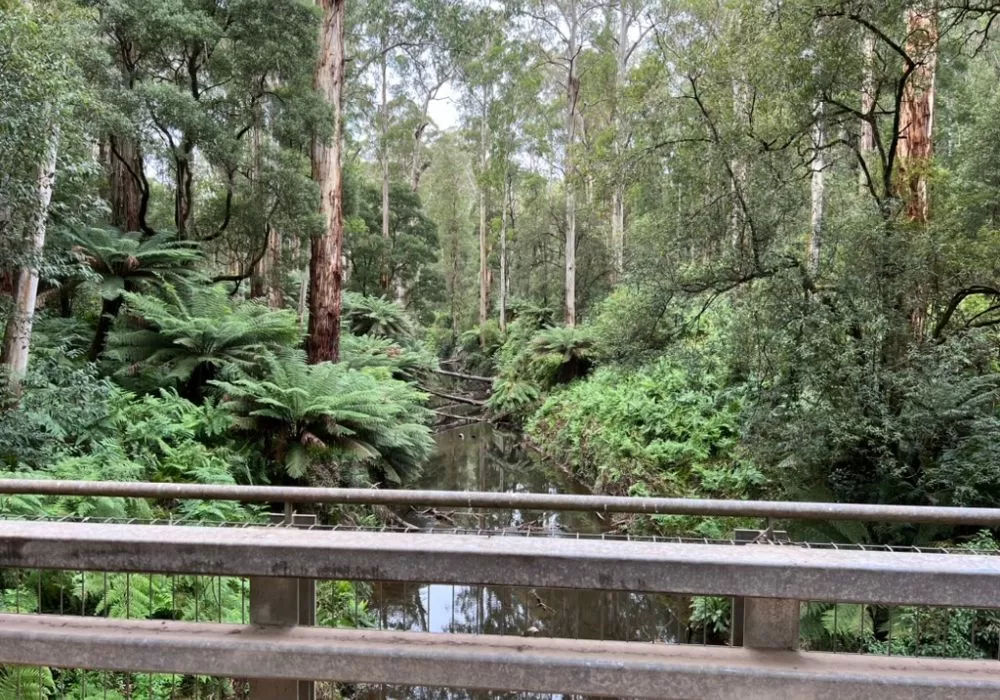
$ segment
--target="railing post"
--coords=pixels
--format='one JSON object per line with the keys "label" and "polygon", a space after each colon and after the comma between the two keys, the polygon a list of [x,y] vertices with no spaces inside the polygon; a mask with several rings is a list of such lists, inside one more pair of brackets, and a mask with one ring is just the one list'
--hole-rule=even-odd
{"label": "railing post", "polygon": [[[250,578],[250,623],[257,625],[291,627],[298,625],[315,625],[315,580],[307,579],[257,576]],[[264,679],[250,679],[250,700],[313,700],[315,696],[314,683],[310,680]],[[308,526],[315,523],[315,516],[296,514],[286,505],[285,514],[272,514],[271,521],[291,526]]]}
{"label": "railing post", "polygon": [[[734,597],[732,607],[731,646],[743,646],[748,648],[793,650],[798,648],[799,636],[800,604],[798,600]],[[773,531],[770,527],[765,531],[739,529],[734,532],[734,542],[741,544],[747,544],[758,541],[779,542],[788,541],[788,534],[783,531]]]}
{"label": "railing post", "polygon": [[744,613],[743,646],[748,648],[794,650],[798,648],[799,640],[800,602],[796,600],[761,598],[746,598],[744,604]]}

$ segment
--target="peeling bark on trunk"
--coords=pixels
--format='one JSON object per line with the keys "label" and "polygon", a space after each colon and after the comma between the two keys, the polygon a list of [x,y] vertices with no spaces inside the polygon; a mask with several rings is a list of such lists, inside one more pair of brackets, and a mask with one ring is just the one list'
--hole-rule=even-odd
{"label": "peeling bark on trunk", "polygon": [[897,196],[902,200],[906,217],[911,221],[926,223],[931,218],[927,176],[933,154],[933,123],[938,32],[937,12],[932,8],[924,7],[910,10],[907,17],[908,40],[906,46],[907,52],[917,64],[907,82],[901,107],[898,158]]}
{"label": "peeling bark on trunk", "polygon": [[19,390],[20,382],[27,370],[31,336],[37,298],[39,275],[37,264],[44,250],[48,214],[54,182],[58,147],[58,131],[51,127],[44,159],[39,165],[36,184],[37,194],[37,208],[35,212],[29,251],[31,258],[19,271],[15,291],[14,304],[5,330],[1,361],[7,371],[11,389],[15,394]]}
{"label": "peeling bark on trunk", "polygon": [[120,134],[113,134],[108,137],[109,151],[108,163],[110,220],[114,226],[125,232],[134,232],[144,230],[144,221],[146,205],[143,178],[144,166],[137,142],[133,137]]}
{"label": "peeling bark on trunk", "polygon": [[[106,141],[107,149],[108,200],[112,225],[125,232],[143,231],[146,235],[152,234],[145,222],[149,190],[144,171],[144,162],[136,134],[118,132],[109,134]],[[136,85],[136,52],[132,43],[122,36],[119,41],[116,63],[126,89],[133,90]]]}
{"label": "peeling bark on trunk", "polygon": [[821,250],[823,239],[823,229],[825,214],[825,152],[826,140],[825,107],[824,102],[820,101],[815,105],[813,132],[813,157],[811,167],[811,206],[810,227],[807,260],[807,269],[810,277],[815,279],[819,269]]}
{"label": "peeling bark on trunk", "polygon": [[[933,125],[938,35],[938,16],[933,6],[926,5],[908,10],[906,51],[916,64],[905,86],[900,115],[899,139],[897,148],[898,162],[895,185],[896,195],[902,202],[904,216],[912,223],[926,226],[931,216],[928,183],[928,176],[933,157]],[[925,335],[929,292],[919,283],[912,291],[908,304],[911,335],[919,344]]]}
{"label": "peeling bark on trunk", "polygon": [[324,15],[320,30],[319,55],[314,76],[314,87],[333,108],[334,127],[330,143],[314,139],[311,152],[313,178],[319,185],[321,196],[320,210],[325,222],[324,232],[312,238],[309,281],[309,312],[307,354],[310,364],[338,360],[341,323],[342,289],[343,221],[342,139],[343,125],[343,95],[345,64],[344,28],[345,22],[345,0],[318,0]]}

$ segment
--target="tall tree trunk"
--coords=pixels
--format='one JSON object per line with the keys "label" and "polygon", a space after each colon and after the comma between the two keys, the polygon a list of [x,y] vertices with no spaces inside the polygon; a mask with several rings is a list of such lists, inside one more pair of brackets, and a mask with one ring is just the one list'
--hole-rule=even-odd
{"label": "tall tree trunk", "polygon": [[[871,174],[872,158],[876,148],[874,124],[869,119],[873,118],[875,106],[875,81],[874,74],[877,44],[875,35],[867,32],[863,41],[863,59],[864,63],[861,102],[861,111],[865,118],[861,120],[859,150],[861,159]],[[859,168],[859,186],[862,193],[868,190],[868,179],[863,168]]]}
{"label": "tall tree trunk", "polygon": [[578,20],[575,1],[570,4],[567,50],[568,64],[566,90],[567,99],[566,114],[566,140],[564,158],[564,178],[566,219],[564,272],[565,322],[568,327],[576,327],[576,216],[575,165],[574,152],[576,139],[577,113],[580,89],[579,77],[577,73],[578,43]]}
{"label": "tall tree trunk", "polygon": [[825,104],[821,101],[817,101],[814,111],[813,140],[813,155],[811,167],[811,206],[810,227],[807,260],[807,269],[811,278],[815,279],[819,269],[825,213],[825,153],[826,141]]}
{"label": "tall tree trunk", "polygon": [[938,32],[937,12],[926,6],[909,10],[907,17],[908,40],[906,46],[907,52],[917,64],[907,82],[901,107],[898,153],[899,163],[897,183],[897,195],[902,201],[907,219],[924,224],[931,218],[927,176],[933,154],[933,124]]}
{"label": "tall tree trunk", "polygon": [[[904,94],[901,106],[899,140],[897,148],[899,163],[896,181],[896,196],[902,201],[904,215],[909,221],[926,226],[931,216],[928,183],[928,176],[933,156],[933,125],[938,35],[938,17],[932,3],[908,10],[907,16],[907,36],[906,51],[916,64],[904,88]],[[911,336],[919,343],[924,337],[929,299],[925,285],[918,284],[913,290],[908,301]]]}
{"label": "tall tree trunk", "polygon": [[421,177],[431,163],[421,160],[421,149],[422,139],[427,127],[430,123],[429,114],[430,104],[434,99],[447,80],[442,79],[424,95],[420,121],[413,133],[413,147],[410,168],[410,186],[413,193],[418,190]]}
{"label": "tall tree trunk", "polygon": [[[149,201],[149,189],[144,170],[144,163],[137,134],[117,132],[108,135],[108,167],[109,188],[108,197],[111,224],[123,232],[142,232],[145,237],[154,232],[147,224],[145,219]],[[102,306],[92,342],[88,352],[88,358],[92,363],[99,359],[104,350],[108,335],[123,303],[121,296],[111,299],[102,299]],[[118,68],[128,89],[133,90],[136,84],[136,53],[133,43],[123,39],[116,57]],[[128,284],[125,289],[133,290]]]}
{"label": "tall tree trunk", "polygon": [[499,323],[501,332],[507,332],[507,312],[509,288],[508,250],[507,241],[507,215],[506,208],[509,201],[511,186],[509,173],[504,176],[503,190],[501,201],[500,255],[500,278],[499,301]]}
{"label": "tall tree trunk", "polygon": [[620,103],[626,79],[629,44],[628,31],[629,27],[628,10],[628,0],[619,0],[618,36],[612,124],[614,132],[614,151],[616,174],[612,187],[611,226],[611,244],[613,283],[621,280],[624,270],[624,229],[625,209],[624,205],[625,185],[621,170],[624,145],[622,110]]}
{"label": "tall tree trunk", "polygon": [[267,228],[267,250],[264,258],[266,262],[265,273],[267,302],[270,309],[280,309],[284,307],[284,298],[281,269],[282,265],[282,241],[280,233],[275,227],[269,224]]}
{"label": "tall tree trunk", "polygon": [[191,232],[191,227],[193,212],[192,204],[193,194],[193,172],[192,165],[194,150],[194,144],[192,140],[185,136],[181,146],[181,151],[175,159],[176,186],[175,197],[174,220],[178,239],[186,239]]}
{"label": "tall tree trunk", "polygon": [[[254,215],[259,225],[258,233],[265,239],[269,234],[269,227],[264,218],[265,207],[262,177],[263,163],[263,116],[261,107],[258,103],[254,108],[254,123],[251,129],[251,165],[249,181],[253,199],[251,206],[255,209]],[[250,283],[250,298],[257,299],[267,296],[268,258],[266,251],[253,268]],[[266,247],[270,241],[265,241]]]}
{"label": "tall tree trunk", "polygon": [[315,137],[312,144],[312,177],[319,185],[321,197],[320,210],[325,222],[324,232],[312,238],[309,283],[309,312],[307,354],[310,364],[338,360],[341,328],[343,231],[342,133],[343,129],[343,96],[345,65],[344,27],[346,0],[318,0],[324,14],[320,32],[319,55],[314,76],[314,87],[333,108],[333,134],[328,144]]}
{"label": "tall tree trunk", "polygon": [[1,362],[7,371],[11,390],[15,393],[19,390],[20,382],[27,370],[31,335],[36,305],[39,278],[38,263],[44,249],[48,213],[54,184],[58,145],[58,130],[53,127],[50,131],[44,160],[39,164],[36,183],[37,200],[29,251],[30,258],[19,270],[15,291],[14,304],[5,330]]}
{"label": "tall tree trunk", "polygon": [[[746,213],[743,208],[744,195],[748,174],[747,162],[741,153],[733,157],[730,162],[731,176],[730,188],[732,195],[730,222],[730,233],[731,245],[741,262],[746,248],[745,232],[746,224]],[[738,123],[742,126],[745,117],[747,96],[741,79],[735,79],[732,86],[734,115]]]}
{"label": "tall tree trunk", "polygon": [[124,134],[110,134],[108,138],[109,153],[107,163],[109,183],[108,200],[111,224],[124,232],[145,231],[145,218],[146,202],[144,178],[144,165],[137,140],[133,136]]}
{"label": "tall tree trunk", "polygon": [[479,320],[481,335],[480,339],[481,344],[485,345],[485,327],[489,317],[489,306],[490,278],[488,266],[488,219],[487,215],[488,165],[488,142],[489,130],[488,126],[489,90],[484,85],[483,89],[480,134],[480,169],[479,202]]}
{"label": "tall tree trunk", "polygon": [[390,217],[390,211],[388,133],[387,51],[384,37],[380,63],[381,71],[381,87],[379,152],[381,171],[382,216],[382,234],[384,249],[384,256],[380,278],[380,285],[383,293],[388,293],[392,282],[390,246],[391,248]]}
{"label": "tall tree trunk", "polygon": [[[144,171],[144,162],[136,133],[114,132],[107,136],[107,150],[108,200],[112,225],[124,232],[142,231],[147,235],[152,234],[145,221],[149,190]],[[116,64],[126,89],[134,91],[137,81],[137,50],[122,31],[116,58]]]}

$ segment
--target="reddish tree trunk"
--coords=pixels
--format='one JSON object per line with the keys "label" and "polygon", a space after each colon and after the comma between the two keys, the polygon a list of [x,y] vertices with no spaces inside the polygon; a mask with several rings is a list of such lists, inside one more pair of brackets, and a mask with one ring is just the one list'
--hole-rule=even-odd
{"label": "reddish tree trunk", "polygon": [[345,59],[344,35],[345,0],[318,0],[324,14],[320,32],[319,55],[314,76],[314,86],[333,108],[334,132],[329,144],[315,138],[312,147],[312,176],[319,185],[321,194],[320,209],[326,224],[324,232],[312,238],[309,283],[309,312],[307,354],[310,363],[338,360],[341,323],[342,287],[343,216],[342,143],[342,105]]}
{"label": "reddish tree trunk", "polygon": [[899,161],[897,193],[903,203],[905,214],[910,221],[927,222],[930,217],[928,186],[927,176],[933,154],[933,119],[935,95],[935,78],[937,54],[938,26],[936,11],[930,8],[910,9],[907,19],[908,37],[906,48],[908,53],[916,64],[905,87],[904,99],[901,107],[899,140],[897,149]]}

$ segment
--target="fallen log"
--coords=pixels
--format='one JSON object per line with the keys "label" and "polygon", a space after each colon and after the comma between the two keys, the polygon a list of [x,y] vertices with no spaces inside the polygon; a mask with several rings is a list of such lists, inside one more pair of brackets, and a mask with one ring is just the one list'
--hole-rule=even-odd
{"label": "fallen log", "polygon": [[432,395],[451,400],[457,403],[464,403],[479,406],[486,406],[486,401],[469,397],[458,396],[449,394],[432,389],[423,386],[417,385],[418,389]]}
{"label": "fallen log", "polygon": [[459,372],[447,371],[448,370],[437,369],[435,373],[445,376],[468,380],[473,381],[477,381],[491,383],[494,381],[494,377],[467,374]]}

